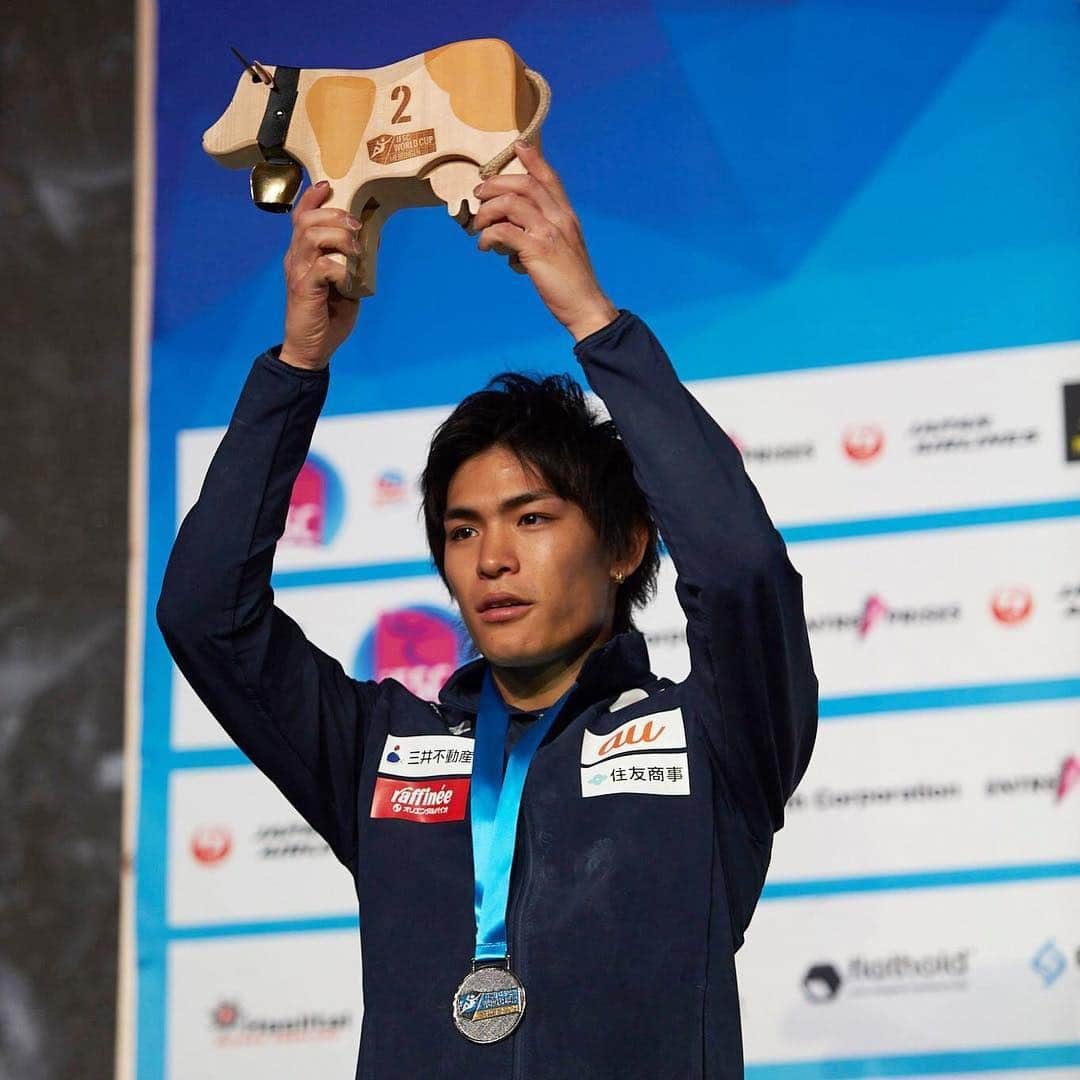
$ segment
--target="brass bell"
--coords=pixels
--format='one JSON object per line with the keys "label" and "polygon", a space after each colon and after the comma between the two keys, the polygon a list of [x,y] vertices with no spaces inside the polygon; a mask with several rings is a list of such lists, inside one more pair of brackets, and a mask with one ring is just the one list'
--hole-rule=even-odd
{"label": "brass bell", "polygon": [[262,161],[252,167],[250,177],[251,199],[259,209],[273,213],[289,213],[302,181],[302,168],[294,161]]}

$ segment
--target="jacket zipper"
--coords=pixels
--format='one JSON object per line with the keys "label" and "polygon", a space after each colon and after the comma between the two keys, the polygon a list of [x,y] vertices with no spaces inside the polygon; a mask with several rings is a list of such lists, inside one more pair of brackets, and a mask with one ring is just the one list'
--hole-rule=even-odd
{"label": "jacket zipper", "polygon": [[[511,923],[513,928],[508,933],[508,950],[511,968],[525,987],[526,1001],[526,1012],[528,1008],[528,990],[526,974],[523,968],[524,924],[525,909],[532,877],[531,815],[527,804],[523,799],[521,808],[523,841],[521,848],[514,856],[521,859],[521,870]],[[521,1037],[521,1028],[512,1044],[512,1080],[521,1080],[524,1075],[523,1055],[520,1051]],[[527,1018],[523,1018],[523,1023],[528,1023]]]}

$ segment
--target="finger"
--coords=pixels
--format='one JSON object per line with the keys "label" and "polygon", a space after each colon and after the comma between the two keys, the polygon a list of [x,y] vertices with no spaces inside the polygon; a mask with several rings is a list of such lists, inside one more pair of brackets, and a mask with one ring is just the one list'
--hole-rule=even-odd
{"label": "finger", "polygon": [[359,242],[360,223],[344,210],[329,208],[317,208],[302,213],[294,221],[293,233],[290,243],[290,253],[307,265],[314,258],[315,245],[308,235],[319,230],[334,229],[352,233]]}
{"label": "finger", "polygon": [[[562,225],[567,215],[565,206],[555,201],[550,191],[544,187],[536,177],[517,173],[502,173],[484,181],[474,192],[481,198],[481,211],[485,202],[504,194],[517,194],[536,203],[543,215],[553,221],[558,225]],[[572,210],[569,216],[573,216]]]}
{"label": "finger", "polygon": [[506,220],[522,228],[536,231],[552,227],[539,207],[530,199],[520,194],[510,193],[489,199],[482,203],[473,220],[473,227],[478,231],[500,220]]}
{"label": "finger", "polygon": [[538,147],[519,141],[514,144],[515,153],[529,174],[548,190],[554,200],[566,211],[573,213],[568,198],[558,175],[542,156]]}
{"label": "finger", "polygon": [[332,193],[332,189],[329,183],[321,181],[317,184],[310,185],[302,194],[293,207],[292,211],[293,215],[321,206]]}
{"label": "finger", "polygon": [[351,291],[352,283],[346,265],[325,253],[314,261],[299,283],[298,291],[308,295],[315,293],[325,294],[330,285],[334,285],[340,293]]}
{"label": "finger", "polygon": [[305,190],[295,205],[292,212],[294,237],[300,232],[317,224],[327,225],[334,224],[341,224],[354,229],[359,228],[361,223],[342,209],[323,206],[332,195],[333,190],[328,181],[321,181]]}
{"label": "finger", "polygon": [[349,256],[354,256],[360,253],[361,248],[359,230],[338,226],[314,226],[305,230],[297,245],[301,260],[306,264],[311,264],[321,253],[333,251]]}
{"label": "finger", "polygon": [[[360,223],[343,209],[326,207],[304,210],[297,218],[297,227],[301,230],[317,225],[338,225],[353,228],[360,228]],[[350,220],[353,224],[349,224]]]}
{"label": "finger", "polygon": [[519,256],[532,249],[533,242],[523,229],[508,222],[503,221],[491,225],[481,231],[478,242],[478,249],[482,251],[496,250],[502,253],[513,253]]}
{"label": "finger", "polygon": [[[303,198],[297,203],[293,218],[293,231],[289,247],[284,258],[286,272],[305,274],[318,253],[318,246],[309,241],[308,235],[311,230],[319,228],[335,228],[357,231],[361,224],[344,210],[336,208],[314,206],[319,200],[329,196],[322,194],[330,190],[328,186],[321,189],[311,188],[304,192],[305,197],[314,191],[320,194],[311,196],[311,207],[307,209],[302,208]],[[352,249],[345,249],[345,253],[352,254]]]}

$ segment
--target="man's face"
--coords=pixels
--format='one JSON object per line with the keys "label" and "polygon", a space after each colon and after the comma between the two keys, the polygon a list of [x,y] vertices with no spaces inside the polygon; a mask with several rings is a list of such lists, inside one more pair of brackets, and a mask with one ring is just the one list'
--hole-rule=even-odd
{"label": "man's face", "polygon": [[[467,459],[456,471],[449,485],[445,522],[445,572],[474,643],[488,660],[502,667],[531,667],[574,656],[601,635],[609,633],[614,610],[615,585],[610,575],[614,562],[579,506],[554,494],[541,476],[523,467],[514,454],[499,445]],[[518,601],[505,606],[490,606],[493,601]]]}

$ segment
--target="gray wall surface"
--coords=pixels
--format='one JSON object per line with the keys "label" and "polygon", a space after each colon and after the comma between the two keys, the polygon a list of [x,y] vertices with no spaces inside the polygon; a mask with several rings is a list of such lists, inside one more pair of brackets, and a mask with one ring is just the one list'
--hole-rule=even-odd
{"label": "gray wall surface", "polygon": [[10,8],[0,27],[3,62],[0,118],[3,296],[0,337],[3,372],[0,411],[0,818],[5,824],[0,854],[0,1080],[94,1080],[113,1076],[122,769],[125,591],[126,587],[133,106],[134,3],[103,0],[77,4],[52,2]]}

